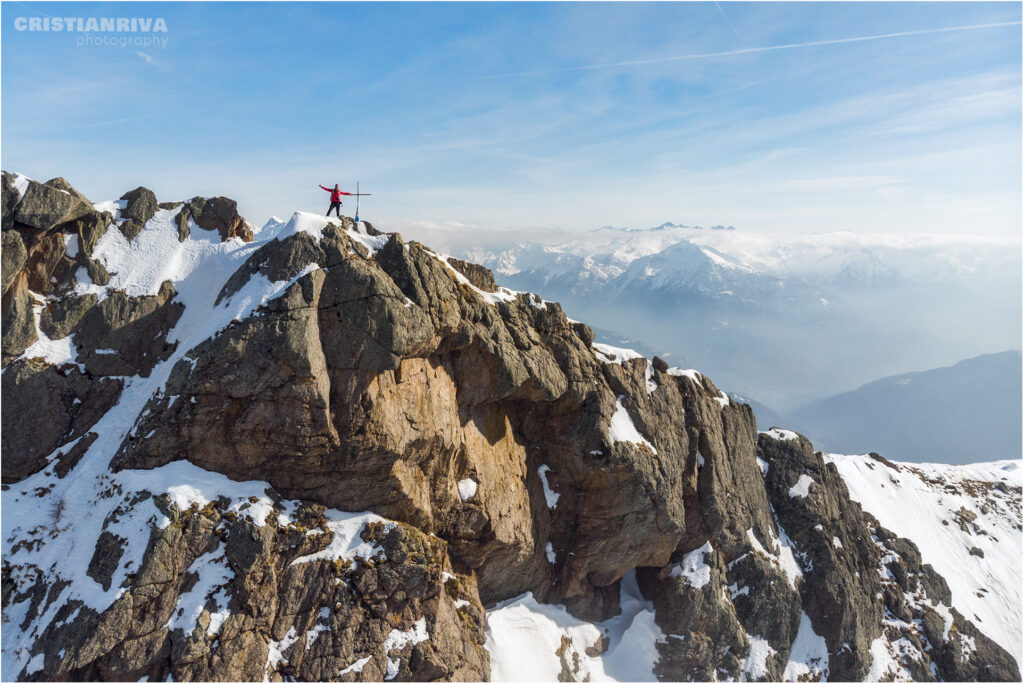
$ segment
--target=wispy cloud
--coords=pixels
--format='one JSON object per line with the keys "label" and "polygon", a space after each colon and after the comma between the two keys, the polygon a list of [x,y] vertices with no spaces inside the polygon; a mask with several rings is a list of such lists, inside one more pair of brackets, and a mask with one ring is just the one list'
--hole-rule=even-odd
{"label": "wispy cloud", "polygon": [[526,71],[487,75],[473,77],[467,80],[483,80],[505,78],[534,76],[635,66],[692,60],[700,60],[777,51],[833,45],[847,44],[932,34],[980,30],[1021,25],[1022,21],[1012,21],[960,26],[946,27],[842,38],[773,45],[720,51],[667,56],[584,65],[553,70]]}
{"label": "wispy cloud", "polygon": [[134,53],[141,58],[147,63],[152,63],[152,56],[146,53],[139,51]]}
{"label": "wispy cloud", "polygon": [[140,121],[183,116],[207,112],[217,111],[212,108],[195,110],[166,112],[161,114],[128,117],[61,127],[48,128],[28,131],[33,134],[49,133],[78,130],[100,128],[125,124]]}

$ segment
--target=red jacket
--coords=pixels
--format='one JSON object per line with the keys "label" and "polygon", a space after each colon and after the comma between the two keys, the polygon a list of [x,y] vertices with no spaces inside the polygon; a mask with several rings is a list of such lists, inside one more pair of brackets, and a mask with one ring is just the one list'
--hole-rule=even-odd
{"label": "red jacket", "polygon": [[321,185],[319,186],[326,191],[331,192],[331,202],[341,202],[341,195],[351,195],[351,193],[344,192],[339,190],[334,190]]}

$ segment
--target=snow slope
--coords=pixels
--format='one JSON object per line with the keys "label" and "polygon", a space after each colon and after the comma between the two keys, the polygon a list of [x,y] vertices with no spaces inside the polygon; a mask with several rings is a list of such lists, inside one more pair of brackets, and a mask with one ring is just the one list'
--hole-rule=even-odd
{"label": "snow slope", "polygon": [[[829,454],[825,458],[837,466],[848,487],[850,496],[885,527],[917,543],[924,562],[931,564],[949,583],[954,607],[974,622],[978,629],[1007,650],[1021,663],[1022,657],[1022,523],[1021,500],[1022,474],[1021,461],[1002,461],[964,465],[884,463],[866,455],[849,456]],[[971,549],[979,549],[984,556],[972,555]]]}

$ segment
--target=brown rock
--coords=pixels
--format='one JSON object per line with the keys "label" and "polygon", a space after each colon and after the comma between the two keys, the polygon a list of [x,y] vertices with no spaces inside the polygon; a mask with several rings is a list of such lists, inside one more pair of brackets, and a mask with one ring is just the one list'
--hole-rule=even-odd
{"label": "brown rock", "polygon": [[237,203],[233,200],[223,197],[202,198],[196,197],[187,203],[190,215],[198,227],[207,230],[218,232],[221,236],[222,241],[237,237],[247,242],[252,241],[253,237],[252,230],[242,217],[237,213]]}
{"label": "brown rock", "polygon": [[2,309],[2,365],[5,367],[24,352],[38,337],[33,312],[33,299],[29,293],[26,274],[23,272],[14,279],[12,284],[3,296]]}

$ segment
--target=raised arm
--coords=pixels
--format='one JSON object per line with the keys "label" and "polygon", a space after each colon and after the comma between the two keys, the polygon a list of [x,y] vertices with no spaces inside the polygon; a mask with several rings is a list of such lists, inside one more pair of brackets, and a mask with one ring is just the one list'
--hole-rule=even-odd
{"label": "raised arm", "polygon": [[333,190],[322,185],[318,185],[324,190],[330,192]]}

